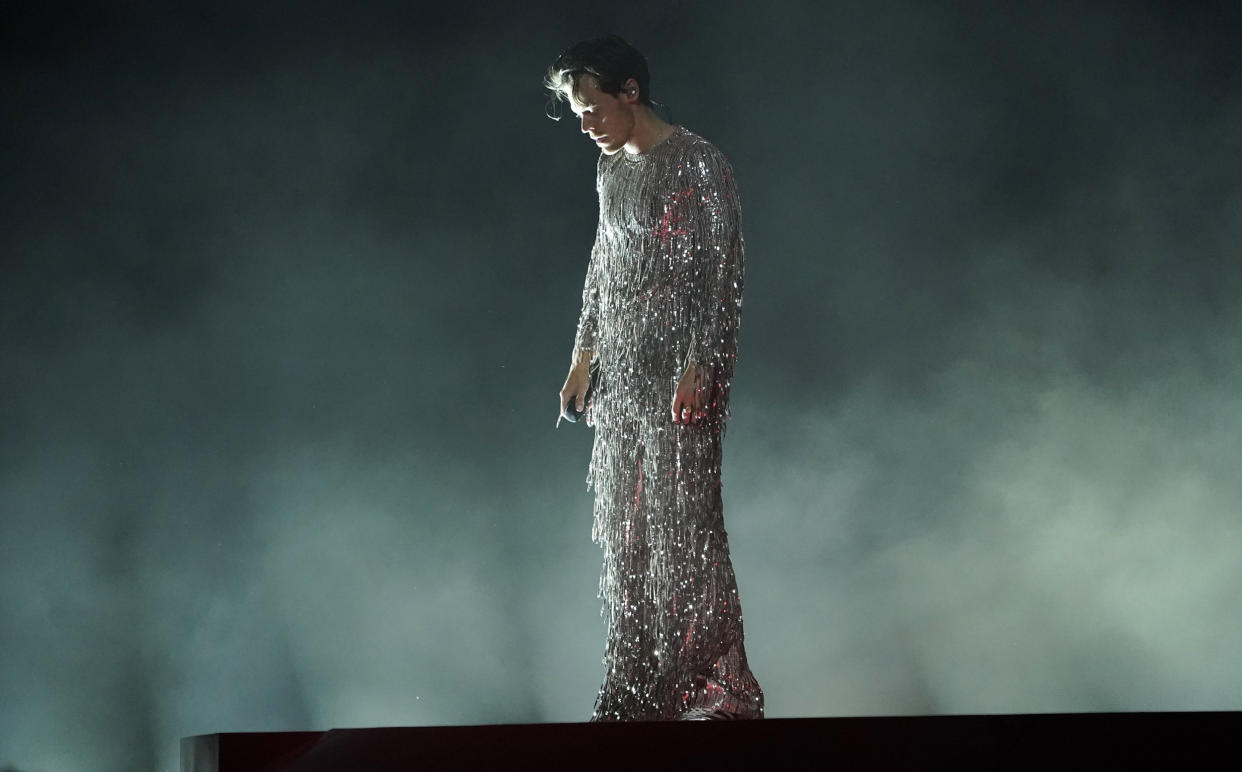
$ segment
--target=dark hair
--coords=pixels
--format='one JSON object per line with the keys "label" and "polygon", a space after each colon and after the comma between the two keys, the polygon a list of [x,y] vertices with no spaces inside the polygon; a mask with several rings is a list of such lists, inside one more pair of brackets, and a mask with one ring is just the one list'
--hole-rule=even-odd
{"label": "dark hair", "polygon": [[560,54],[544,75],[544,85],[550,92],[547,115],[557,121],[561,117],[560,104],[568,99],[564,89],[576,94],[582,75],[593,75],[598,82],[600,91],[615,96],[619,94],[624,83],[631,77],[638,83],[639,103],[650,106],[649,84],[650,78],[646,59],[639,51],[617,35],[579,42]]}

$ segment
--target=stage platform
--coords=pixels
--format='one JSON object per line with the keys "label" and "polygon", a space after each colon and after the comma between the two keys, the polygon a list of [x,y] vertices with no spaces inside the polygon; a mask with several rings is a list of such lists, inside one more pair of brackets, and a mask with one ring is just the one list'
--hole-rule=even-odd
{"label": "stage platform", "polygon": [[1242,712],[1173,712],[771,719],[757,721],[590,723],[349,729],[314,732],[213,734],[184,738],[181,743],[181,772],[382,772],[467,769],[608,770],[822,769],[871,770],[1104,768],[1205,768],[1236,756],[1242,732]]}

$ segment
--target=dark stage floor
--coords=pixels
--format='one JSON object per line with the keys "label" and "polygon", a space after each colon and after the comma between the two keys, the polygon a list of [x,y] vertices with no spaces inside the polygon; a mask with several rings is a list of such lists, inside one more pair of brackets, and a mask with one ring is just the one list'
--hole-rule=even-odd
{"label": "dark stage floor", "polygon": [[322,732],[217,734],[185,738],[182,742],[182,772],[380,772],[429,769],[639,770],[780,769],[1004,769],[1197,767],[1233,757],[1242,729],[1242,712],[1178,712],[771,719],[733,722],[648,722],[613,724],[551,724],[345,729]]}

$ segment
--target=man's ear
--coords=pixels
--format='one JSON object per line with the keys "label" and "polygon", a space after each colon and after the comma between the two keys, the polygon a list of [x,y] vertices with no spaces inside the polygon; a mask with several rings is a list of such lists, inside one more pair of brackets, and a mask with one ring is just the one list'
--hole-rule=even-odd
{"label": "man's ear", "polygon": [[639,88],[635,78],[628,78],[622,86],[621,93],[630,101],[637,102],[639,95]]}

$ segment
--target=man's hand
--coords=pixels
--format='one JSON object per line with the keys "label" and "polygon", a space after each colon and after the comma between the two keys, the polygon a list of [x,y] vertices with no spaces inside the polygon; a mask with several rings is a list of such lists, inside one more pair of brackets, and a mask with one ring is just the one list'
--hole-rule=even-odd
{"label": "man's hand", "polygon": [[701,422],[707,415],[710,384],[707,369],[691,362],[681,377],[676,389],[671,407],[673,423],[687,425]]}
{"label": "man's hand", "polygon": [[557,426],[558,428],[565,407],[572,398],[575,402],[576,408],[579,413],[585,409],[585,396],[590,383],[590,368],[591,356],[589,352],[571,367],[564,384],[559,394],[557,413]]}

